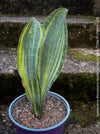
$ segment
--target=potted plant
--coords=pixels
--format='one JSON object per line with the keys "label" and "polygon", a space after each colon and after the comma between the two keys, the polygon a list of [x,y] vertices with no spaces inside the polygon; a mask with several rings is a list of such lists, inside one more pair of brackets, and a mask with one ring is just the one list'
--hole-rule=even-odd
{"label": "potted plant", "polygon": [[[64,123],[68,117],[70,112],[70,108],[68,102],[61,96],[53,92],[48,91],[55,80],[56,80],[61,70],[62,66],[64,62],[67,46],[68,36],[65,18],[67,14],[68,10],[64,8],[59,8],[49,15],[43,24],[41,24],[34,18],[32,18],[29,22],[24,28],[20,36],[18,47],[18,71],[22,80],[22,83],[25,89],[26,93],[18,97],[10,104],[9,111],[9,116],[15,125],[18,134],[61,134],[63,133],[63,129]],[[61,120],[59,119],[55,121],[55,115],[59,117],[63,115],[64,109],[65,111],[64,116]],[[54,109],[57,108],[56,113],[56,114],[55,113]],[[48,116],[49,112],[51,114],[49,118]],[[53,107],[54,108],[50,111],[51,107]],[[62,109],[60,112],[58,110]],[[54,117],[50,117],[53,115],[54,115]],[[43,122],[41,123],[42,118]],[[58,104],[58,109],[57,107]],[[46,111],[47,113],[44,112]]]}

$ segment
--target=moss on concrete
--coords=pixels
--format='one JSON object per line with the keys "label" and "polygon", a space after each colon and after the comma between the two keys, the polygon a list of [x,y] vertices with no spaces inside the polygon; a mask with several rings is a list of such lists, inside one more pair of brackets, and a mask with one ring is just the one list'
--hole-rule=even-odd
{"label": "moss on concrete", "polygon": [[70,114],[69,118],[67,122],[70,124],[71,123],[79,125],[79,127],[85,127],[91,125],[89,124],[93,124],[99,122],[100,122],[100,116],[97,117],[96,115],[97,111],[95,110],[97,110],[97,106],[96,106],[95,102],[91,102],[85,103],[80,101],[76,102],[78,101],[74,102],[75,101],[71,102],[70,101],[70,105],[72,110]]}
{"label": "moss on concrete", "polygon": [[6,47],[4,46],[11,47],[16,47],[18,43],[19,37],[22,30],[25,25],[25,23],[12,23],[7,22],[3,23],[0,23],[0,38],[1,36],[0,41],[0,47]]}
{"label": "moss on concrete", "polygon": [[[72,100],[77,101],[82,101],[87,102],[91,100],[95,100],[96,96],[96,74],[88,74],[84,73],[78,74],[72,74],[74,73],[69,74],[61,73],[56,81],[53,85],[51,89],[52,89],[52,91],[58,92],[60,94],[66,98],[66,99],[72,101],[70,100],[74,101]],[[100,79],[99,82],[100,84]]]}
{"label": "moss on concrete", "polygon": [[[71,111],[69,119],[67,121],[67,125],[68,123],[70,127],[70,123],[72,124],[76,124],[80,126],[80,127],[84,127],[89,125],[92,124],[97,123],[95,122],[100,121],[100,117],[96,117],[96,83],[96,74],[67,74],[61,73],[56,81],[53,85],[52,87],[52,91],[54,91],[60,94],[66,98],[69,101],[70,105],[72,111]],[[100,81],[99,79],[99,83],[100,85]]]}
{"label": "moss on concrete", "polygon": [[94,5],[94,0],[65,0],[36,0],[37,1],[33,0],[0,0],[0,14],[5,14],[16,15],[14,14],[27,16],[36,15],[47,15],[53,11],[54,10],[61,7],[64,7],[69,9],[69,14],[75,14],[90,15],[94,15],[93,7]]}
{"label": "moss on concrete", "polygon": [[17,73],[15,74],[0,74],[0,97],[6,96],[9,95],[7,96],[11,95],[9,96],[15,96],[22,93],[23,91],[23,87],[21,83],[20,78]]}
{"label": "moss on concrete", "polygon": [[[57,92],[63,96],[68,100],[73,101],[84,101],[82,102],[94,101],[96,98],[96,78],[96,74],[76,74],[68,73],[70,74],[62,73],[61,73],[58,78],[52,86],[51,89],[52,91]],[[0,77],[0,96],[13,95],[13,96],[16,95],[23,93],[24,93],[24,89],[21,83],[21,81],[19,76],[17,73],[13,75],[11,74],[1,74]],[[100,84],[100,79],[99,82]]]}
{"label": "moss on concrete", "polygon": [[[100,116],[98,117],[96,117],[96,94],[97,90],[96,86],[97,82],[96,81],[97,78],[96,74],[88,74],[84,73],[78,74],[67,74],[61,73],[56,81],[53,85],[51,89],[53,91],[58,93],[67,99],[69,103],[72,111],[71,111],[69,119],[67,121],[67,125],[68,123],[70,127],[70,123],[72,124],[76,124],[80,126],[80,127],[84,127],[97,122],[98,121],[100,121]],[[100,85],[100,81],[99,79],[99,83]]]}
{"label": "moss on concrete", "polygon": [[88,47],[93,48],[97,47],[96,46],[95,43],[96,45],[96,28],[95,24],[68,24],[68,32],[69,40],[68,44],[69,42],[69,47],[74,48],[76,47],[81,48],[81,47],[84,48],[88,48],[86,47],[90,48]]}
{"label": "moss on concrete", "polygon": [[77,14],[75,15],[68,15],[68,17],[73,17],[83,19],[96,19],[96,17],[95,16],[91,16],[87,15],[88,16],[84,15]]}
{"label": "moss on concrete", "polygon": [[[74,57],[79,60],[88,61],[97,62],[97,56],[96,56],[92,54],[87,55],[83,55],[80,53],[74,50],[68,49],[67,53],[73,57]],[[100,63],[100,56],[98,56],[99,60]]]}
{"label": "moss on concrete", "polygon": [[94,0],[94,15],[96,16],[100,16],[100,0]]}
{"label": "moss on concrete", "polygon": [[[93,48],[97,47],[95,46],[96,40],[96,28],[94,24],[68,24],[68,29],[69,33],[68,31],[69,41],[68,39],[69,47],[73,48],[78,47],[88,48],[87,47]],[[0,41],[0,48],[1,46],[4,47],[2,46],[11,47],[15,47],[19,44],[18,43],[19,36],[22,30],[25,25],[25,23],[0,23],[0,38],[1,36]]]}

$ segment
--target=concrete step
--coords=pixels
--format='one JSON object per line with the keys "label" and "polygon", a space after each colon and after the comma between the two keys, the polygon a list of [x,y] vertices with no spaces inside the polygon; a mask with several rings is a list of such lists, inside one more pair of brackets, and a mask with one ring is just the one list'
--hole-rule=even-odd
{"label": "concrete step", "polygon": [[[88,102],[90,98],[94,100],[95,98],[96,91],[96,87],[97,71],[100,75],[100,49],[96,50],[92,49],[87,49],[80,48],[76,49],[72,49],[68,50],[66,57],[65,62],[61,71],[61,73],[59,77],[54,84],[51,89],[54,89],[55,92],[57,88],[57,92],[65,95],[65,98],[69,96],[70,99],[75,99],[76,94],[77,96],[77,100],[81,98],[87,100]],[[17,67],[17,53],[16,48],[6,48],[0,50],[0,94],[1,92],[0,96],[11,95],[16,95],[20,94],[24,92],[24,89],[21,83],[21,80],[18,74]],[[98,67],[96,61],[96,60],[97,60],[97,55],[99,59]],[[86,91],[85,94],[87,94],[83,96],[83,92]],[[67,95],[66,90],[66,88],[69,93]],[[72,93],[73,89],[75,91],[73,95]],[[76,55],[76,51],[77,53],[77,58]],[[62,92],[61,89],[61,88],[63,88]],[[88,57],[92,55],[92,57]],[[80,91],[80,95],[78,92]],[[80,89],[80,87],[81,88],[81,92]],[[100,83],[100,78],[99,81]],[[87,55],[87,59],[86,57]]]}
{"label": "concrete step", "polygon": [[[79,47],[87,48],[85,47],[95,48],[96,46],[96,28],[95,19],[83,19],[71,17],[68,17],[66,20],[67,26],[68,24],[69,38],[69,47],[73,48],[77,47],[81,48]],[[25,25],[32,17],[11,17],[6,16],[4,17],[0,17],[0,47],[6,46],[9,47],[17,47],[19,36],[22,30]],[[36,17],[39,22],[43,23],[46,18],[45,16],[41,17],[33,16]]]}
{"label": "concrete step", "polygon": [[[4,23],[6,22],[10,23],[8,22],[17,23],[25,23],[29,22],[29,20],[33,17],[34,17],[41,23],[43,23],[47,16],[30,16],[32,17],[26,16],[0,16],[0,23]],[[73,24],[77,24],[75,23],[82,24],[88,24],[95,23],[95,19],[93,18],[86,18],[72,17],[67,17],[66,22],[66,23],[70,24],[68,23]]]}
{"label": "concrete step", "polygon": [[99,10],[100,12],[99,8],[100,4],[99,3],[100,1],[98,0],[48,0],[50,1],[45,0],[39,1],[41,0],[32,1],[34,0],[9,0],[11,1],[7,0],[0,0],[0,14],[7,15],[29,15],[27,16],[36,15],[47,15],[49,14],[54,10],[61,7],[64,7],[69,9],[69,14],[73,15],[73,14],[90,15],[97,15],[99,14],[100,16]]}
{"label": "concrete step", "polygon": [[[76,49],[72,49],[68,50],[65,61],[64,65],[62,69],[62,72],[67,73],[96,73],[97,71],[97,55],[99,59],[100,57],[100,49],[94,50],[96,49],[88,49],[78,48]],[[0,50],[0,72],[1,74],[5,73],[10,74],[14,74],[17,70],[17,49],[15,48],[5,48]],[[100,63],[100,58],[99,61]],[[100,73],[100,70],[99,71]]]}
{"label": "concrete step", "polygon": [[[85,102],[96,101],[97,87],[97,74],[95,73],[65,73],[61,72],[59,76],[52,86],[50,90],[54,92],[58,93],[65,97],[67,100],[74,101],[83,101]],[[23,93],[25,93],[25,90],[23,86],[22,85],[21,80],[17,72],[14,74],[0,74],[0,101],[4,99],[5,96],[6,98],[6,102],[8,99],[8,101],[14,97],[21,95]],[[100,84],[100,80],[99,78],[98,84]],[[99,74],[100,76],[100,73]],[[99,91],[100,93],[100,90]]]}

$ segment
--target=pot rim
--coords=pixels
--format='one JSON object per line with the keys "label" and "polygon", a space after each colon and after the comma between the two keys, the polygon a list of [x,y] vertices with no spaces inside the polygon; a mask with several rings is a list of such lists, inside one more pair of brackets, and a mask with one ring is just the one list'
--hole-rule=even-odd
{"label": "pot rim", "polygon": [[62,101],[66,107],[67,109],[67,113],[64,119],[56,125],[51,127],[40,129],[29,128],[21,125],[15,121],[13,117],[12,116],[12,108],[15,102],[16,103],[18,100],[20,101],[22,101],[18,99],[20,99],[25,96],[27,95],[25,93],[21,95],[12,101],[12,103],[10,104],[8,112],[9,112],[9,116],[13,123],[17,126],[23,129],[30,131],[46,131],[57,128],[58,127],[63,124],[64,124],[64,123],[67,119],[69,116],[70,112],[70,108],[69,104],[65,98],[58,94],[50,91],[48,91],[48,94],[50,94],[54,96],[56,96],[56,98],[61,98],[58,100],[62,100]]}

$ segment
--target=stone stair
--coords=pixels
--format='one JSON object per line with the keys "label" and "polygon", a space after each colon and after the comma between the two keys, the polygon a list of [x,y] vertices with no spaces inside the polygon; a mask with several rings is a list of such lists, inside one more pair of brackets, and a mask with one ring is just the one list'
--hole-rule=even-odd
{"label": "stone stair", "polygon": [[[95,50],[96,48],[96,26],[95,19],[88,19],[76,18],[68,17],[66,20],[67,26],[68,24],[69,38],[69,43],[68,52],[66,56],[65,62],[63,67],[61,73],[68,74],[75,74],[73,75],[79,74],[86,73],[87,75],[96,74],[97,70],[96,56],[99,55],[100,50],[99,49]],[[18,17],[6,16],[1,16],[0,19],[0,30],[1,28],[0,37],[0,77],[5,79],[5,83],[6,82],[11,80],[12,82],[10,82],[10,86],[8,82],[8,87],[12,87],[11,84],[13,85],[13,81],[12,81],[11,76],[17,79],[19,79],[19,77],[17,71],[17,47],[19,36],[22,30],[25,25],[31,18],[32,17],[16,16]],[[84,53],[77,51],[80,49],[87,52],[87,56],[92,54],[93,55],[95,56],[92,58],[96,60],[91,60],[85,59],[87,60],[82,59],[81,57],[84,57]],[[36,17],[39,22],[43,23],[46,17],[45,16],[41,17],[37,16],[33,16]],[[7,93],[7,90],[5,86],[4,94],[3,92],[1,95],[1,96]],[[2,91],[4,87],[2,83],[1,86],[0,90]],[[16,85],[16,89],[18,89],[18,86],[21,85],[18,80],[19,85]],[[75,53],[77,53],[77,56],[74,56]],[[79,53],[80,55],[81,56],[79,59]],[[91,51],[93,53],[88,53]],[[6,80],[6,75],[7,77],[7,81]],[[11,91],[10,94],[12,91],[10,88]]]}
{"label": "stone stair", "polygon": [[[66,57],[62,70],[62,72],[67,73],[76,73],[74,74],[79,73],[96,73],[97,71],[97,66],[96,59],[94,60],[91,59],[90,62],[88,59],[86,60],[80,58],[79,60],[78,58],[73,56],[72,54],[71,56],[71,52],[68,51],[67,55],[66,53]],[[0,50],[0,74],[12,74],[14,75],[16,73],[17,69],[17,49],[15,48],[5,48]],[[77,48],[75,49],[70,49],[70,51],[76,52],[80,54],[80,52],[83,56],[90,55],[94,55],[95,59],[97,55],[100,57],[99,54],[100,56],[100,49],[98,50],[91,49],[81,48]],[[83,55],[82,53],[83,51]],[[99,71],[100,73],[100,70]]]}
{"label": "stone stair", "polygon": [[69,14],[74,15],[78,14],[85,15],[98,15],[99,11],[100,11],[99,7],[99,3],[98,1],[100,0],[73,0],[75,1],[71,0],[48,0],[50,1],[44,0],[35,0],[37,1],[31,0],[0,0],[0,14],[3,15],[22,15],[20,16],[27,15],[29,16],[34,15],[46,15],[50,14],[53,10],[57,8],[64,7],[69,9]]}
{"label": "stone stair", "polygon": [[[17,71],[17,48],[19,36],[23,28],[28,21],[33,17],[35,17],[39,22],[43,23],[46,18],[45,16],[41,17],[37,16],[30,16],[32,17],[26,16],[15,16],[17,17],[11,16],[1,16],[0,19],[0,74],[2,75],[10,74],[15,75]],[[68,32],[69,36],[68,49],[73,50],[75,51],[73,52],[78,52],[77,49],[78,48],[88,49],[85,51],[89,52],[89,50],[91,50],[96,59],[96,55],[99,54],[100,50],[95,51],[94,49],[96,49],[96,24],[95,19],[91,19],[87,18],[87,19],[82,18],[68,17],[66,20],[66,22],[68,26]],[[96,73],[97,69],[97,64],[96,62],[87,60],[79,59],[75,57],[68,52],[68,53],[66,56],[65,62],[63,67],[62,70],[63,73],[75,73],[73,74],[82,73]],[[76,48],[76,50],[74,49],[72,48]],[[80,53],[81,55],[81,50]],[[88,52],[87,55],[89,54]]]}
{"label": "stone stair", "polygon": [[[0,37],[0,47],[1,51],[0,52],[1,59],[0,66],[1,64],[0,71],[0,72],[5,73],[14,73],[15,70],[17,70],[17,55],[16,50],[18,43],[19,36],[22,30],[25,25],[32,17],[16,16],[17,17],[7,16],[1,16],[0,19],[0,30],[1,28]],[[66,22],[68,26],[69,40],[68,47],[71,48],[78,48],[76,47],[83,48],[96,48],[96,26],[95,19],[87,19],[71,17],[66,18]],[[72,68],[72,66],[70,67],[70,65],[65,67],[64,70],[66,70],[65,72],[69,73],[73,72],[77,73],[77,70],[82,73],[85,72],[96,72],[96,62],[95,65],[94,70],[86,71],[86,70],[85,68],[83,72],[81,67],[86,66],[87,68],[87,64],[91,64],[89,62],[85,63],[84,62],[84,61],[78,63],[77,65],[78,60],[77,59],[75,64],[75,60],[70,58],[70,56],[67,56],[67,60],[65,60],[65,62],[64,67],[67,63],[67,61],[68,61],[69,64],[72,59],[73,63],[70,64],[74,66]],[[32,16],[34,17],[41,23],[43,23],[46,18],[45,16],[41,17],[37,16]],[[70,68],[71,68],[72,69],[67,69]],[[8,49],[5,49],[6,48]],[[89,68],[89,65],[88,66]]]}
{"label": "stone stair", "polygon": [[[73,48],[75,47],[79,47],[88,48],[86,47],[95,48],[96,46],[96,30],[95,19],[85,19],[72,17],[68,17],[66,20],[68,26],[69,36],[69,47]],[[22,17],[24,16],[18,17],[3,16],[1,17],[0,18],[0,46],[12,47],[16,47],[18,43],[19,36],[22,30],[25,25],[31,18],[31,17]],[[41,17],[34,16],[32,17],[37,17],[36,18],[39,22],[43,23],[46,17],[45,16]]]}

